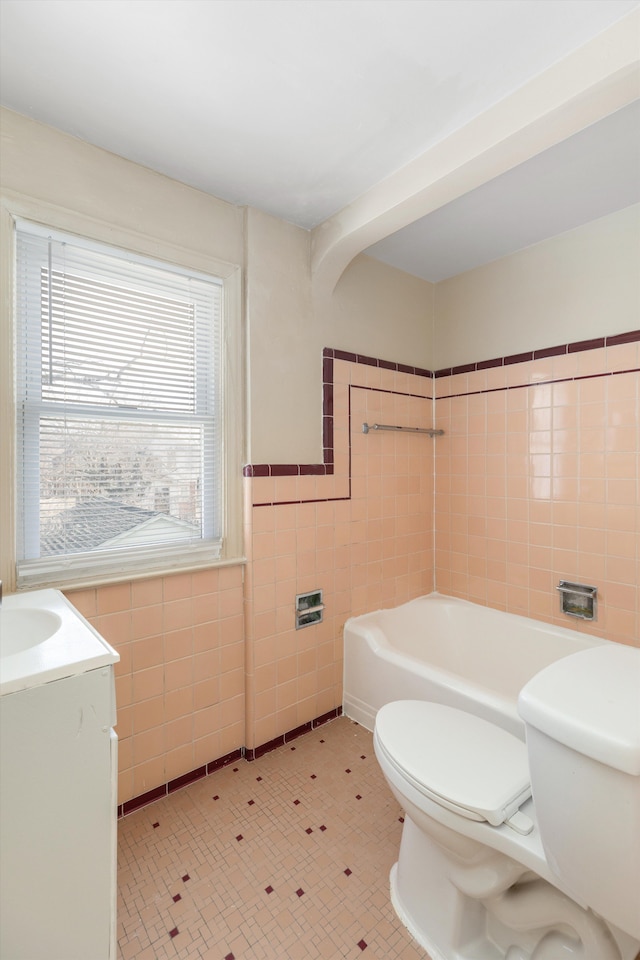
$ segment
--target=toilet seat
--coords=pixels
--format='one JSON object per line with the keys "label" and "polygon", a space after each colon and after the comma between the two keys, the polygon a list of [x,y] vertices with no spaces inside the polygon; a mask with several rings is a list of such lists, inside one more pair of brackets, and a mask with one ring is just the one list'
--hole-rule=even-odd
{"label": "toilet seat", "polygon": [[444,705],[425,701],[395,701],[385,705],[378,711],[375,727],[376,745],[388,762],[422,794],[444,807],[468,819],[487,822],[496,827],[511,819],[514,829],[526,833],[529,829],[520,829],[515,815],[520,807],[531,795],[526,745],[509,733],[475,716]]}

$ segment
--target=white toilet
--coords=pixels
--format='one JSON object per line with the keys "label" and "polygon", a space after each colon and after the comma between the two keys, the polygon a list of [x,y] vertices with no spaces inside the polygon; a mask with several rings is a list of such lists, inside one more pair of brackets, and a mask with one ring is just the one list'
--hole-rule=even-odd
{"label": "white toilet", "polygon": [[518,709],[525,725],[526,744],[496,726],[462,711],[427,701],[396,701],[383,706],[377,714],[374,736],[375,752],[388,784],[406,813],[399,856],[391,872],[391,897],[398,916],[434,960],[635,960],[640,949],[640,650],[613,643],[578,652],[545,668],[521,690]]}

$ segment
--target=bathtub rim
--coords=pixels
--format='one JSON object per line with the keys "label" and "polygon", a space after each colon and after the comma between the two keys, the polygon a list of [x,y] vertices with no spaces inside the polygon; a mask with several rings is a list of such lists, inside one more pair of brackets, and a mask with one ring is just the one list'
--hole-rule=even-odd
{"label": "bathtub rim", "polygon": [[[373,732],[378,707],[374,707],[356,695],[347,682],[348,667],[346,653],[347,631],[369,648],[371,655],[397,669],[411,668],[410,672],[424,682],[437,684],[457,701],[473,701],[479,708],[478,715],[496,723],[487,713],[501,712],[506,721],[505,729],[524,740],[524,724],[517,710],[517,695],[512,697],[484,685],[473,679],[417,657],[393,644],[376,621],[380,614],[392,613],[397,609],[433,601],[486,611],[490,615],[497,614],[526,624],[528,629],[533,626],[546,636],[561,636],[584,645],[583,649],[608,644],[612,641],[573,629],[476,603],[465,599],[433,591],[391,607],[384,607],[348,618],[343,629],[345,648],[343,652],[343,689],[342,706],[344,715]],[[417,699],[413,693],[409,692],[404,696],[392,699]],[[573,655],[577,650],[566,652],[559,659]],[[434,698],[436,702],[450,703],[445,699]],[[466,709],[463,702],[455,705],[460,709]],[[364,630],[353,624],[363,624]]]}

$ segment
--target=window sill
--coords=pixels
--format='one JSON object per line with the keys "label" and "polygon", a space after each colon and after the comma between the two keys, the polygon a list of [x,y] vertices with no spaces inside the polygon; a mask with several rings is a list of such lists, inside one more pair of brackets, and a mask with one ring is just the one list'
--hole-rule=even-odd
{"label": "window sill", "polygon": [[234,566],[244,566],[247,562],[246,557],[240,556],[227,559],[212,559],[192,560],[188,563],[159,565],[138,570],[133,569],[90,574],[86,576],[74,576],[62,577],[53,570],[48,578],[38,577],[37,581],[31,578],[25,580],[16,586],[16,592],[25,592],[35,589],[51,588],[65,591],[92,588],[121,583],[125,583],[200,571],[200,570]]}

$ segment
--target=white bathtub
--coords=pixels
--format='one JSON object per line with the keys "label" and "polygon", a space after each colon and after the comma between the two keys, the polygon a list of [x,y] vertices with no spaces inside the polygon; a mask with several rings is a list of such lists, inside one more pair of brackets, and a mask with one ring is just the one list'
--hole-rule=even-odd
{"label": "white bathtub", "polygon": [[403,699],[431,700],[460,708],[493,722],[524,740],[524,726],[517,713],[516,703],[519,690],[534,674],[555,660],[587,648],[609,642],[570,630],[434,593],[392,608],[349,619],[344,627],[344,681],[343,712],[351,718],[372,731],[378,709],[387,702]]}

